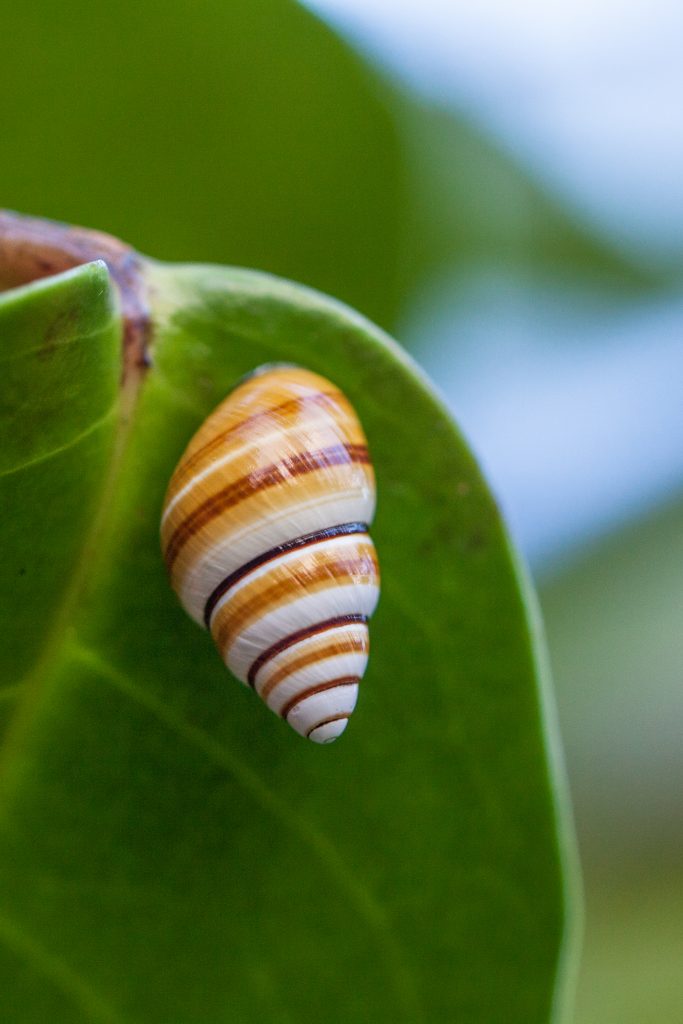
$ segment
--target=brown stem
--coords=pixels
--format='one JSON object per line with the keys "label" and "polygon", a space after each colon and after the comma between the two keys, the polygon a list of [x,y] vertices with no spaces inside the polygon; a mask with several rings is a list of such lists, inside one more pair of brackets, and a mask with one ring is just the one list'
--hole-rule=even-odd
{"label": "brown stem", "polygon": [[148,353],[151,323],[141,259],[135,250],[112,236],[100,232],[0,210],[0,290],[11,288],[62,272],[97,259],[103,259],[119,292],[123,329],[123,347],[124,379],[137,374],[150,365]]}

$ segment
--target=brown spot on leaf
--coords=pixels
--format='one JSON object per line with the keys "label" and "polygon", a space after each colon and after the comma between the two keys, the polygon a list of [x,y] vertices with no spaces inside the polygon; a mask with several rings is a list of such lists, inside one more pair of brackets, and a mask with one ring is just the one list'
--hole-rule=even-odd
{"label": "brown spot on leaf", "polygon": [[[106,263],[120,296],[123,325],[124,378],[139,374],[150,365],[148,352],[151,324],[146,292],[141,271],[141,258],[134,249],[115,238],[104,233],[37,218],[26,217],[10,211],[0,211],[0,290],[11,288],[63,272],[100,258]],[[51,337],[46,337],[46,355],[51,355],[57,331]]]}
{"label": "brown spot on leaf", "polygon": [[38,352],[38,358],[42,361],[48,361],[58,349],[61,337],[68,336],[72,333],[70,329],[78,319],[78,313],[72,306],[62,310],[47,327],[44,332]]}

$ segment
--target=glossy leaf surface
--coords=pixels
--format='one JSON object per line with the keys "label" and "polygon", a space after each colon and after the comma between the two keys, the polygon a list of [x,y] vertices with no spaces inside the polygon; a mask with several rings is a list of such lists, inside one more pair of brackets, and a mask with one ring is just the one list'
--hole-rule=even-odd
{"label": "glossy leaf surface", "polygon": [[0,648],[0,687],[25,672],[40,653],[41,641],[58,609],[80,554],[84,532],[88,529],[111,457],[117,422],[121,337],[115,298],[104,263],[94,263],[54,278],[0,295],[0,508],[2,512],[3,571],[0,610],[3,638]]}
{"label": "glossy leaf surface", "polygon": [[[0,983],[12,1022],[208,1022],[436,1022],[540,1024],[551,1019],[565,929],[562,839],[539,689],[537,654],[517,571],[499,515],[467,448],[427,383],[394,345],[367,322],[334,301],[274,278],[245,271],[147,264],[155,328],[152,366],[143,380],[131,419],[118,430],[118,453],[87,537],[81,523],[60,522],[51,530],[54,549],[87,552],[87,572],[75,577],[60,616],[45,616],[47,652],[28,684],[7,673],[15,694],[0,774]],[[372,655],[353,722],[340,742],[324,749],[302,741],[226,673],[208,636],[184,615],[167,583],[157,540],[160,509],[167,480],[190,435],[242,374],[268,361],[296,361],[328,376],[349,395],[366,429],[377,472],[379,503],[373,532],[382,568],[383,594],[371,627]],[[29,502],[13,543],[29,554],[43,511]]]}

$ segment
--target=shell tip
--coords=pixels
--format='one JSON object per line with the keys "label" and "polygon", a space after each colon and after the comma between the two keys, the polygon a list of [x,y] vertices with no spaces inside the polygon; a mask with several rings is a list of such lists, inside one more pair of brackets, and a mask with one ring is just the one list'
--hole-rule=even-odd
{"label": "shell tip", "polygon": [[334,742],[345,730],[349,719],[345,717],[320,724],[308,734],[308,738],[312,741],[319,744],[326,744]]}

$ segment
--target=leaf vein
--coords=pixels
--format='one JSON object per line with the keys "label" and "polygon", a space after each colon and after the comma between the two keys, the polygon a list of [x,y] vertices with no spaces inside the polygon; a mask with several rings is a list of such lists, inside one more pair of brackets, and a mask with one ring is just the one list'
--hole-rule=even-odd
{"label": "leaf vein", "polygon": [[[55,348],[61,353],[62,349],[87,340],[108,329],[111,320],[102,325],[99,325],[92,330],[81,333],[75,334],[64,340],[55,340]],[[45,351],[45,344],[33,346],[17,351],[2,355],[0,358],[0,365],[17,361],[23,358],[40,353]]]}
{"label": "leaf vein", "polygon": [[146,692],[123,673],[105,662],[99,654],[74,638],[69,645],[72,655],[150,713],[177,735],[200,751],[211,761],[230,773],[259,803],[309,846],[339,886],[345,891],[356,911],[373,933],[383,955],[386,968],[405,1019],[410,1024],[419,1024],[423,1019],[415,988],[414,978],[405,955],[391,930],[384,910],[367,888],[353,874],[329,838],[281,801],[253,771],[203,730],[184,721],[159,700]]}
{"label": "leaf vein", "polygon": [[80,1007],[87,1019],[95,1024],[130,1024],[78,973],[59,956],[45,948],[3,913],[0,917],[0,941],[16,955],[20,957],[53,983],[53,985]]}
{"label": "leaf vein", "polygon": [[114,416],[117,410],[117,405],[114,405],[101,417],[63,444],[56,447],[19,465],[0,471],[0,478],[10,476],[44,462],[76,446],[100,428]]}

